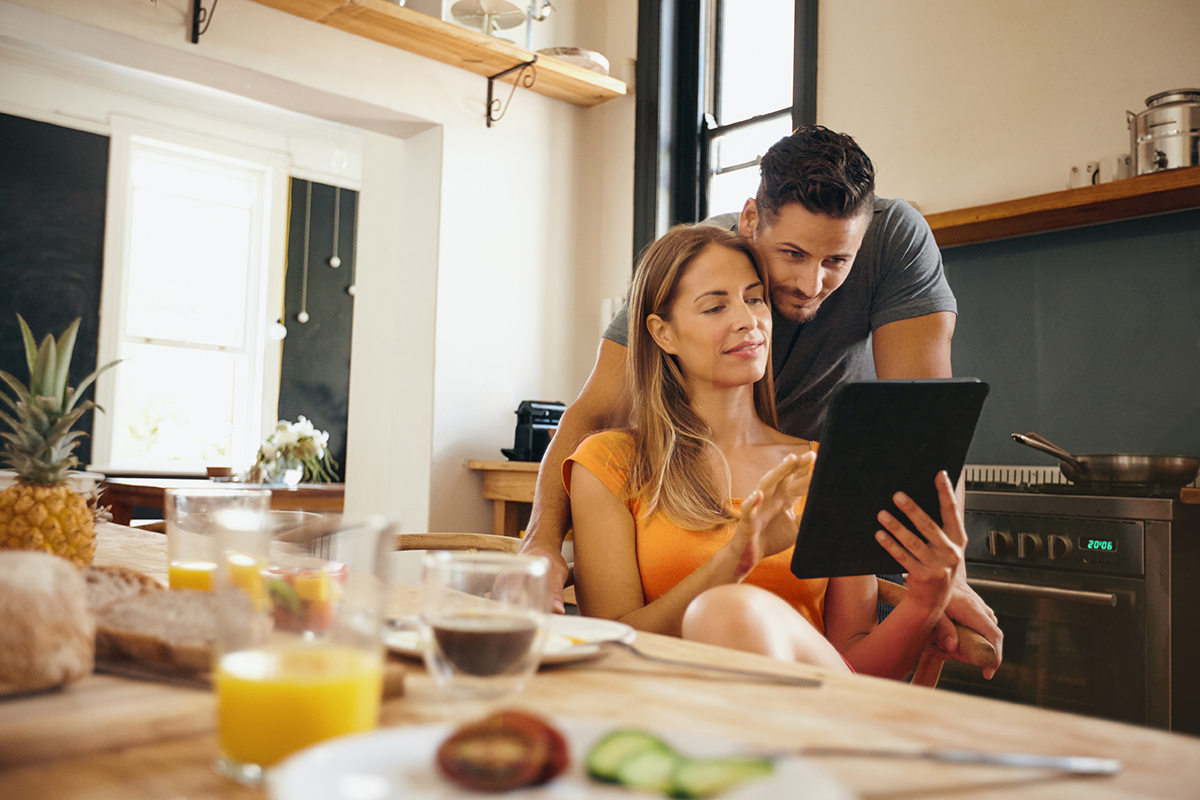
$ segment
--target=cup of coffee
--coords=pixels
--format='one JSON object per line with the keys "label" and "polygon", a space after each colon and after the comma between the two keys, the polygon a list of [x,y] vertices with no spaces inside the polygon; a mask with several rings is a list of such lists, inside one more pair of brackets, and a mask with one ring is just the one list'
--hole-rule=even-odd
{"label": "cup of coffee", "polygon": [[545,631],[547,561],[543,558],[491,553],[437,551],[426,555],[423,573],[423,601],[419,621],[426,664],[437,685],[456,698],[497,698],[520,691],[538,667]]}

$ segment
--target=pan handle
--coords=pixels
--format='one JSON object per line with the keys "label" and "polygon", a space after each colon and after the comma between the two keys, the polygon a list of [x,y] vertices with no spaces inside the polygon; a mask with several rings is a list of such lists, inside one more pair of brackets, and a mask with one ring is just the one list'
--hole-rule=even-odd
{"label": "pan handle", "polygon": [[1013,432],[1012,438],[1019,443],[1053,456],[1069,464],[1078,469],[1082,469],[1080,463],[1076,457],[1054,444],[1034,433],[1021,434]]}

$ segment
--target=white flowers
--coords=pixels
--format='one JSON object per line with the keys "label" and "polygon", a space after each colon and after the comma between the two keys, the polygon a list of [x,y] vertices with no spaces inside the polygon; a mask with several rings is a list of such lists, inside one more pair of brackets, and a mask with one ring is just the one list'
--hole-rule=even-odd
{"label": "white flowers", "polygon": [[293,467],[303,464],[308,479],[326,482],[333,480],[331,469],[336,467],[327,448],[329,436],[328,432],[317,430],[311,421],[300,415],[295,423],[280,419],[275,429],[260,446],[255,464],[251,469],[251,474],[261,469],[266,476],[272,476],[289,465]]}

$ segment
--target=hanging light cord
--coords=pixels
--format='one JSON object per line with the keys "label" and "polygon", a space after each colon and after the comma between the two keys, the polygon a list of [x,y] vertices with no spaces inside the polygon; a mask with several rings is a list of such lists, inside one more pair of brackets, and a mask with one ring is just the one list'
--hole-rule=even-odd
{"label": "hanging light cord", "polygon": [[356,204],[352,222],[352,258],[350,264],[350,281],[346,291],[351,297],[355,296],[356,290],[356,262],[357,230],[357,225],[358,217]]}
{"label": "hanging light cord", "polygon": [[335,200],[334,217],[333,240],[333,254],[329,261],[330,266],[335,269],[340,267],[341,261],[339,254],[339,248],[340,210],[340,187],[335,187]]}
{"label": "hanging light cord", "polygon": [[305,220],[305,236],[304,240],[301,297],[301,309],[297,316],[298,321],[305,324],[309,317],[306,309],[307,295],[310,231],[312,188],[312,182],[308,180],[307,185]]}

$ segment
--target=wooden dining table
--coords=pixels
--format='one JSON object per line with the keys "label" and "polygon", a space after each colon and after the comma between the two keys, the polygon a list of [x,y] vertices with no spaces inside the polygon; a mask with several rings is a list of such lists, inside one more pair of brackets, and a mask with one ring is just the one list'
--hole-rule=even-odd
{"label": "wooden dining table", "polygon": [[[1200,795],[1200,738],[908,685],[898,681],[839,674],[649,633],[638,633],[636,645],[648,653],[680,660],[822,679],[820,688],[779,685],[717,675],[698,669],[651,664],[618,650],[593,660],[541,669],[519,696],[504,703],[561,719],[592,721],[601,726],[650,728],[665,733],[684,731],[774,753],[806,745],[888,748],[942,747],[1115,758],[1124,761],[1123,772],[1113,777],[1076,777],[1040,769],[973,766],[868,757],[820,757],[810,762],[860,797],[875,800],[916,800],[920,798],[1075,798],[1093,800],[1140,797],[1194,798]],[[209,800],[266,797],[265,792],[222,779],[211,769],[216,747],[213,693],[208,691],[96,674],[57,692],[0,700],[0,798],[99,800]],[[412,662],[404,696],[383,702],[381,726],[462,721],[480,715],[479,704],[452,704],[441,700],[420,662]],[[116,525],[99,525],[96,562],[125,564],[161,577],[165,576],[165,537]],[[392,586],[389,614],[411,613],[417,604],[417,588]]]}

